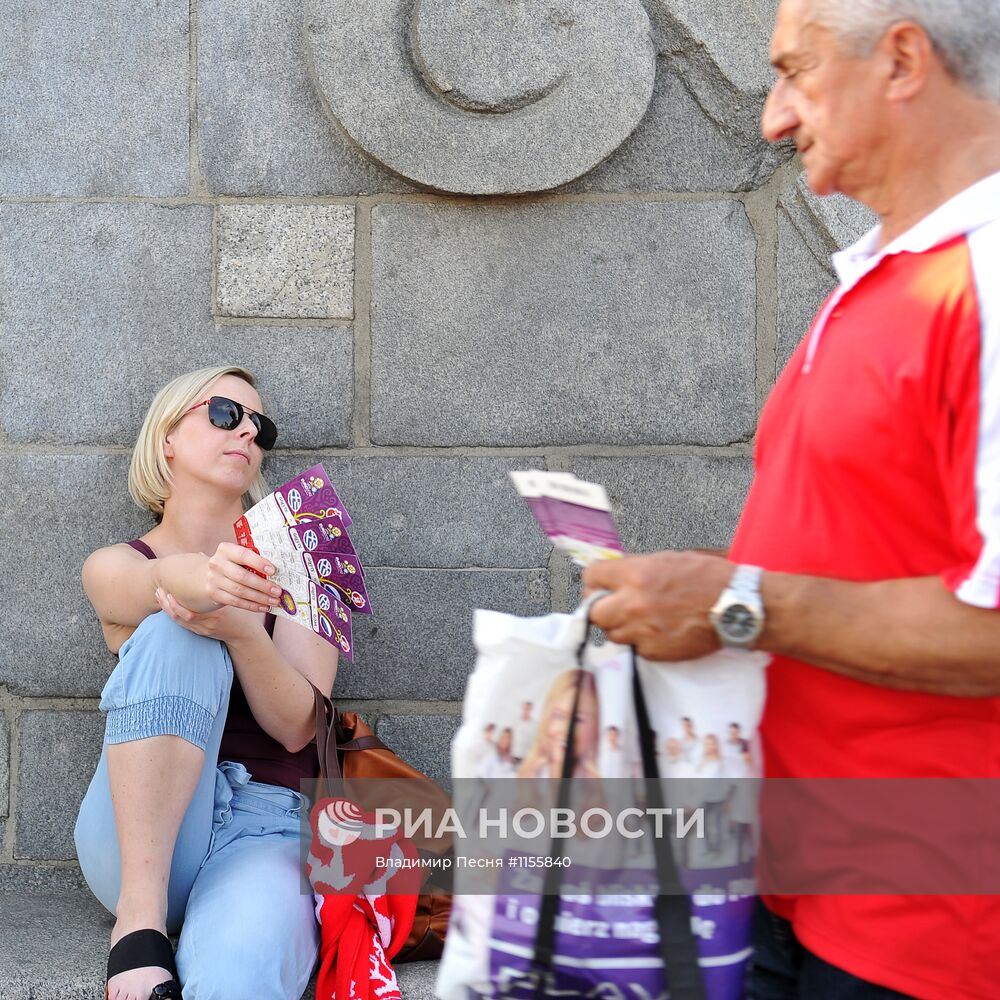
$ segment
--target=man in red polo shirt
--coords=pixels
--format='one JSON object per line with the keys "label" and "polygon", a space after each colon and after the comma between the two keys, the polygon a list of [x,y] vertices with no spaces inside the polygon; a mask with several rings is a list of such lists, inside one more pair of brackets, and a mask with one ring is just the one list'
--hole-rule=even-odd
{"label": "man in red polo shirt", "polygon": [[[689,660],[728,644],[772,653],[762,733],[767,778],[1000,778],[1000,296],[1000,1],[983,0],[781,0],[770,52],[777,77],[761,123],[768,140],[794,139],[815,193],[844,192],[878,212],[882,224],[834,260],[840,281],[780,377],[760,417],[752,486],[729,553],[666,552],[598,564],[585,573],[586,588],[613,591],[593,608],[593,619],[614,641],[635,644],[642,655],[658,661]],[[855,1000],[909,996],[934,1000],[983,1000],[1000,997],[1000,897],[832,895],[768,896],[758,915],[748,995],[753,1000]],[[808,847],[811,831],[795,831]]]}

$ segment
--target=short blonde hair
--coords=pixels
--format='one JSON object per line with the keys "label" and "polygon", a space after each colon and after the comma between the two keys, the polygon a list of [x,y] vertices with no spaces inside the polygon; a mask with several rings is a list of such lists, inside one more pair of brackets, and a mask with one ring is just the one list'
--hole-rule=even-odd
{"label": "short blonde hair", "polygon": [[[238,366],[216,366],[203,368],[177,377],[160,389],[150,405],[133,448],[128,477],[128,490],[135,503],[153,513],[158,523],[162,520],[165,500],[169,497],[172,483],[172,474],[163,449],[166,436],[188,409],[202,400],[208,387],[223,375],[232,374],[242,379],[256,389],[256,380],[248,370]],[[242,499],[244,511],[266,496],[270,490],[262,474],[260,470]]]}

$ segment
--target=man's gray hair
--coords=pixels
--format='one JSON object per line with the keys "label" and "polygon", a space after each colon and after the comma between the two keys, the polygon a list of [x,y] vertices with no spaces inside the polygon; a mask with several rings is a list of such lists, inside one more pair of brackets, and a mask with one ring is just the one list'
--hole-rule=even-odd
{"label": "man's gray hair", "polygon": [[853,55],[867,55],[891,25],[904,20],[911,20],[920,24],[928,34],[939,56],[952,76],[981,96],[1000,103],[1000,0],[812,0],[812,13],[816,21],[832,30],[844,40]]}

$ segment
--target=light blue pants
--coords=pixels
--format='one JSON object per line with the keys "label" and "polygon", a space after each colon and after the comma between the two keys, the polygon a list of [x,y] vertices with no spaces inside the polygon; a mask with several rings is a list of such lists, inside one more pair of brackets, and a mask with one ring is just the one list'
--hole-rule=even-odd
{"label": "light blue pants", "polygon": [[73,834],[81,869],[94,895],[114,914],[121,885],[119,849],[107,771],[107,745],[165,734],[178,735],[206,751],[204,766],[194,794],[181,823],[172,860],[168,889],[167,930],[180,935],[176,958],[185,1000],[300,1000],[318,957],[319,933],[312,894],[302,892],[300,853],[300,815],[310,802],[296,790],[254,781],[242,763],[217,762],[234,670],[226,644],[185,630],[162,611],[148,616],[122,646],[119,661],[102,691],[101,710],[108,715],[101,759],[80,808]]}

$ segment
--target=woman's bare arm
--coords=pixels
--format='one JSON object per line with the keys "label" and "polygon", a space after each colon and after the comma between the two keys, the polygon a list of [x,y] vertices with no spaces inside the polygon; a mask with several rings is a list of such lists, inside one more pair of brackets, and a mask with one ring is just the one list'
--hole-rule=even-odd
{"label": "woman's bare arm", "polygon": [[116,544],[94,551],[84,562],[81,574],[83,587],[99,619],[106,625],[136,627],[146,616],[161,610],[154,593],[158,585],[153,575],[158,563],[168,560],[150,560],[127,544]]}
{"label": "woman's bare arm", "polygon": [[241,639],[226,643],[252,713],[262,728],[291,752],[297,752],[315,738],[315,704],[312,689],[301,678],[305,678],[329,696],[332,691],[337,671],[338,655],[336,648],[310,631],[279,617],[275,624],[273,642],[262,627]]}
{"label": "woman's bare arm", "polygon": [[100,549],[91,554],[84,563],[81,575],[84,589],[101,621],[106,624],[134,627],[150,614],[161,609],[154,594],[158,586],[174,596],[185,608],[202,613],[216,610],[223,604],[258,612],[270,610],[271,583],[249,571],[249,566],[267,573],[269,565],[261,555],[234,543],[222,543],[211,557],[198,553],[182,553],[150,560],[126,544],[117,544]]}

